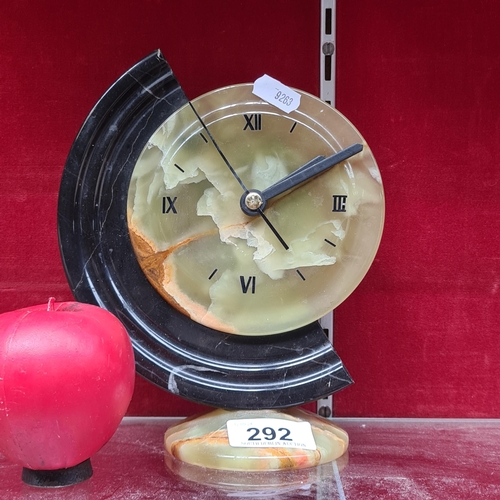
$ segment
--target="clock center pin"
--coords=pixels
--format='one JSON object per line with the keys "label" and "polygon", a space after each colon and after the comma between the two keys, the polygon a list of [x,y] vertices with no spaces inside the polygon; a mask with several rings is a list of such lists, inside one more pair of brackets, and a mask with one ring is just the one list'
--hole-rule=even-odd
{"label": "clock center pin", "polygon": [[263,202],[262,196],[257,192],[254,191],[248,192],[245,197],[245,206],[251,210],[256,210],[260,208],[262,206]]}

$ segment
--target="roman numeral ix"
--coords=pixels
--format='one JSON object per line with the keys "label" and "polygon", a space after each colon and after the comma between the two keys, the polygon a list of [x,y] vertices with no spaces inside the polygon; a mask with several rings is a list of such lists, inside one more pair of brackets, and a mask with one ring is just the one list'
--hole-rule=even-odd
{"label": "roman numeral ix", "polygon": [[170,212],[174,213],[172,214],[177,214],[177,209],[176,211],[175,203],[177,199],[177,197],[172,198],[168,196],[167,197],[163,197],[162,202],[162,212],[163,214],[167,214]]}

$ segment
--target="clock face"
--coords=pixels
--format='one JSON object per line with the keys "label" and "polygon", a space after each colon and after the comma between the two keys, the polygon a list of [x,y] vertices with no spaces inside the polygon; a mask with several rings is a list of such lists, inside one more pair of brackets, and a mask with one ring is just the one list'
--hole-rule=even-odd
{"label": "clock face", "polygon": [[[288,114],[252,94],[252,86],[247,84],[215,90],[192,102],[203,124],[188,104],[176,111],[153,133],[136,162],[132,172],[127,199],[127,222],[132,246],[142,271],[156,290],[171,306],[202,325],[223,332],[244,335],[269,335],[293,330],[317,320],[340,304],[361,281],[373,260],[381,237],[384,213],[383,189],[378,168],[368,146],[354,127],[337,111],[313,96],[301,92],[300,108]],[[356,143],[363,144],[361,152],[269,200],[263,212],[248,216],[239,206],[245,188],[262,192],[316,157],[328,157]],[[232,172],[221,155],[220,150],[236,173]]]}

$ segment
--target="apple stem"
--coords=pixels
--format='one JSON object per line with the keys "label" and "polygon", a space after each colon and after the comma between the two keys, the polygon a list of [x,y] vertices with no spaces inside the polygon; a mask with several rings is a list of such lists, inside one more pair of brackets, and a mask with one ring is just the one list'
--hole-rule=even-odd
{"label": "apple stem", "polygon": [[54,304],[56,300],[54,297],[50,297],[48,301],[47,310],[48,312],[54,311]]}

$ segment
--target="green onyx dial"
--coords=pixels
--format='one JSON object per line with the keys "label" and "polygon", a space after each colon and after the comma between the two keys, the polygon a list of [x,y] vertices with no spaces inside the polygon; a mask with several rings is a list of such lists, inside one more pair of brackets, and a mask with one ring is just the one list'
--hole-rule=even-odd
{"label": "green onyx dial", "polygon": [[301,92],[300,108],[288,114],[252,94],[252,85],[246,84],[216,90],[200,97],[171,115],[153,135],[135,165],[128,194],[128,224],[133,247],[142,270],[155,288],[171,305],[201,324],[225,332],[243,335],[268,335],[292,330],[317,320],[341,303],[362,280],[373,260],[381,237],[384,213],[384,199],[380,173],[368,146],[354,127],[337,111],[313,96]]}

